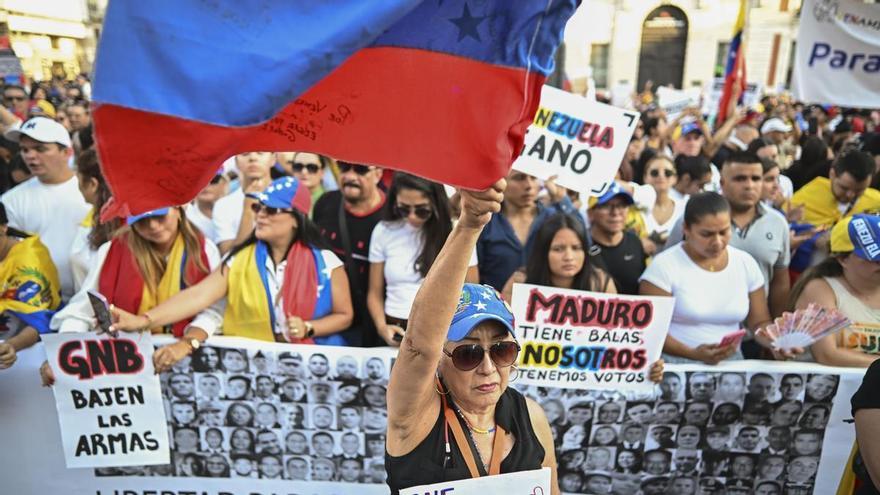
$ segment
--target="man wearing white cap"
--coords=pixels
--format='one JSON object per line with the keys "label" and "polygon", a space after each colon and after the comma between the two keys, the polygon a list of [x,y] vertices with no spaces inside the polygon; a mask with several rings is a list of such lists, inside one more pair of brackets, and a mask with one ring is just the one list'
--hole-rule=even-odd
{"label": "man wearing white cap", "polygon": [[775,144],[779,145],[784,142],[787,137],[788,133],[792,131],[792,126],[776,116],[765,121],[761,127],[761,134]]}
{"label": "man wearing white cap", "polygon": [[69,264],[70,250],[79,225],[91,208],[85,201],[78,187],[78,182],[73,171],[67,165],[72,152],[71,141],[68,133],[62,125],[46,117],[35,117],[23,123],[19,128],[11,129],[4,134],[7,139],[19,143],[22,157],[33,177],[6,192],[0,199],[5,206],[9,219],[9,226],[28,232],[38,234],[47,247],[59,273],[62,297],[66,302],[74,293],[72,273]]}

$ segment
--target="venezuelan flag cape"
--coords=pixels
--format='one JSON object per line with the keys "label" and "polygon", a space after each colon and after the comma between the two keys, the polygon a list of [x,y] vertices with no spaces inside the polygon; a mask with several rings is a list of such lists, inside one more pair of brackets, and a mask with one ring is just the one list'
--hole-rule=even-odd
{"label": "venezuelan flag cape", "polygon": [[[113,239],[99,276],[98,285],[99,292],[106,297],[109,302],[131,313],[141,314],[158,305],[187,287],[196,284],[209,274],[209,270],[200,270],[196,264],[187,262],[188,257],[182,235],[178,235],[169,254],[167,267],[159,282],[156,295],[151,292],[144,281],[133,254],[128,245],[127,234]],[[180,338],[191,319],[187,319],[171,325],[171,332]],[[204,238],[200,235],[200,244],[202,248],[199,254],[204,267],[210,266],[204,247]],[[152,332],[160,332],[164,329],[158,328]]]}
{"label": "venezuelan flag cape", "polygon": [[32,327],[40,333],[49,333],[49,322],[61,303],[60,286],[57,270],[45,246],[36,235],[32,235],[15,244],[0,265],[0,283],[2,283],[2,294],[0,294],[0,314],[9,312],[19,318],[24,324]]}
{"label": "venezuelan flag cape", "polygon": [[[291,249],[280,294],[273,294],[270,290],[268,281],[267,262],[270,255],[267,245],[260,240],[236,253],[232,261],[228,278],[227,302],[223,325],[223,335],[236,336],[266,341],[287,342],[283,335],[276,332],[276,305],[281,304],[284,315],[295,315],[307,320],[315,320],[330,314],[333,306],[331,272],[326,266],[320,249],[304,246],[297,241]],[[315,343],[323,345],[346,345],[344,338],[338,334],[301,340],[297,343]]]}
{"label": "venezuelan flag cape", "polygon": [[216,0],[209,9],[199,0],[111,1],[107,13],[98,51],[94,87],[96,139],[104,173],[117,201],[104,215],[144,212],[158,206],[189,202],[214,174],[218,163],[235,153],[254,150],[309,151],[349,161],[401,169],[443,183],[483,189],[505,174],[522,147],[525,132],[536,111],[543,83],[553,69],[553,57],[568,18],[574,13],[578,0],[339,0],[271,2],[260,0]]}
{"label": "venezuelan flag cape", "polygon": [[729,45],[724,78],[725,79],[716,119],[716,123],[721,126],[728,117],[727,112],[733,93],[734,86],[738,84],[740,91],[740,101],[746,88],[746,73],[745,56],[743,44],[743,33],[746,21],[747,0],[740,0],[740,5],[736,23],[735,23],[733,36]]}

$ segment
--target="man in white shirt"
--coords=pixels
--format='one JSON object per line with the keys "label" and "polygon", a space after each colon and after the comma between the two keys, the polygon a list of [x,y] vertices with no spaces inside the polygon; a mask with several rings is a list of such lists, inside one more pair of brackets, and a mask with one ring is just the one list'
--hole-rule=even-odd
{"label": "man in white shirt", "polygon": [[62,300],[67,301],[74,293],[73,277],[69,264],[70,251],[79,225],[91,209],[79,190],[76,176],[67,164],[73,151],[69,134],[61,124],[44,117],[35,117],[23,123],[19,128],[10,130],[4,135],[7,139],[19,143],[22,157],[33,177],[3,194],[0,200],[5,205],[9,220],[9,226],[38,235],[47,247],[60,276]]}
{"label": "man in white shirt", "polygon": [[205,237],[215,243],[217,242],[216,236],[216,232],[212,218],[214,206],[218,200],[226,196],[228,190],[229,182],[221,167],[217,172],[208,185],[203,188],[192,202],[187,205],[185,210],[187,218],[201,230]]}
{"label": "man in white shirt", "polygon": [[222,255],[227,253],[236,245],[247,239],[253,230],[255,215],[249,206],[257,201],[247,197],[247,193],[258,193],[264,190],[272,181],[270,171],[275,162],[275,154],[270,152],[248,152],[239,154],[235,158],[239,179],[241,186],[229,195],[219,199],[214,205],[212,220],[214,228],[215,240]]}

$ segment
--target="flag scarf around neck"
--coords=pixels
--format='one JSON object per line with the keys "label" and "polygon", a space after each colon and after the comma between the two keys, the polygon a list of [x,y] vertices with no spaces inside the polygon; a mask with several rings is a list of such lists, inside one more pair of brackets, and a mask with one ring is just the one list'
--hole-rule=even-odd
{"label": "flag scarf around neck", "polygon": [[728,50],[724,79],[724,85],[719,103],[716,121],[717,125],[722,125],[727,118],[728,107],[733,96],[734,85],[738,84],[740,92],[739,101],[740,102],[747,86],[746,75],[745,54],[743,44],[743,33],[745,28],[747,8],[746,4],[747,0],[740,0],[739,12],[734,28],[734,32]]}
{"label": "flag scarf around neck", "polygon": [[[284,336],[275,332],[277,323],[275,310],[276,304],[280,304],[284,315],[296,315],[307,321],[322,318],[332,311],[332,283],[320,249],[306,246],[299,242],[295,242],[288,253],[280,294],[271,294],[268,279],[269,248],[263,241],[257,241],[237,252],[232,261],[228,278],[227,302],[223,325],[223,335],[249,338],[258,340],[286,342]],[[346,345],[340,335],[301,340],[296,343],[317,343],[325,345]]]}
{"label": "flag scarf around neck", "polygon": [[[188,255],[182,235],[178,234],[172,246],[164,272],[158,285],[156,294],[151,293],[143,278],[134,256],[129,247],[127,237],[130,233],[113,239],[99,276],[98,291],[107,298],[108,302],[133,314],[141,314],[158,305],[187,287],[196,284],[208,275],[209,271],[199,270],[196,263],[187,263]],[[172,334],[180,338],[191,318],[171,325]],[[204,267],[210,266],[204,247],[204,239],[200,234],[199,241],[202,248],[199,254]],[[155,334],[163,329],[152,329]]]}
{"label": "flag scarf around neck", "polygon": [[521,149],[525,132],[537,109],[542,85],[553,69],[553,56],[578,0],[424,0],[283,2],[268,10],[263,0],[220,0],[216,8],[206,10],[198,0],[156,0],[148,2],[110,2],[96,60],[93,118],[102,168],[117,200],[104,213],[105,217],[146,211],[161,205],[187,203],[212,178],[220,162],[237,153],[256,150],[316,152],[351,162],[391,167],[452,185],[482,189],[506,174]]}
{"label": "flag scarf around neck", "polygon": [[40,333],[50,332],[49,323],[61,301],[59,276],[46,247],[37,236],[33,235],[23,239],[14,245],[0,265],[0,283],[2,283],[2,295],[0,295],[0,314],[8,312],[13,314],[25,324],[34,328]]}

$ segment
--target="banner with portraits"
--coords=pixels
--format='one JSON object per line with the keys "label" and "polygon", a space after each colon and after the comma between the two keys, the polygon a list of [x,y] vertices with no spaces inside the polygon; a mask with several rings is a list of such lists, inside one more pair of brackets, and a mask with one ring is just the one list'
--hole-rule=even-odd
{"label": "banner with portraits", "polygon": [[[38,368],[46,356],[41,344],[19,354],[19,361],[0,379],[0,395],[14,399],[0,402],[4,441],[15,449],[0,449],[0,462],[4,467],[4,492],[88,495],[205,494],[209,495],[330,494],[385,494],[384,446],[387,417],[385,398],[388,376],[396,355],[396,350],[287,345],[218,337],[160,377],[171,444],[171,463],[159,465],[133,465],[94,469],[66,469],[52,391],[39,386]],[[649,391],[620,391],[557,387],[555,382],[513,385],[543,406],[555,436],[559,483],[566,493],[660,494],[693,493],[700,486],[704,493],[818,494],[834,493],[855,438],[848,401],[861,382],[864,370],[832,368],[809,364],[745,361],[714,366],[668,365],[663,383]],[[154,339],[161,345],[171,340],[162,337]]]}

